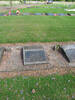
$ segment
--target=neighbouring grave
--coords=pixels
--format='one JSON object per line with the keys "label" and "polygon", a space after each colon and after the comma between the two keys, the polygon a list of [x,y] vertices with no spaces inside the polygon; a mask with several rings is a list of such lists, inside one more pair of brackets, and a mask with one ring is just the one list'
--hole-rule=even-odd
{"label": "neighbouring grave", "polygon": [[71,16],[75,16],[75,14],[71,14]]}
{"label": "neighbouring grave", "polygon": [[[45,16],[43,15],[48,16],[75,16],[75,14],[66,13],[68,14],[60,13],[22,13],[21,15],[25,16],[26,15],[38,15]],[[9,14],[1,14],[0,12],[0,16],[9,16]],[[16,13],[11,13],[12,16],[17,16]]]}
{"label": "neighbouring grave", "polygon": [[23,15],[33,15],[30,13],[23,13]]}
{"label": "neighbouring grave", "polygon": [[5,47],[0,47],[0,62],[1,62],[2,57],[5,49],[3,48]]}
{"label": "neighbouring grave", "polygon": [[50,16],[54,16],[54,14],[52,13],[46,13],[46,15]]}
{"label": "neighbouring grave", "polygon": [[62,53],[69,62],[75,62],[75,45],[64,45],[66,46],[61,46],[60,48],[62,52]]}
{"label": "neighbouring grave", "polygon": [[0,16],[4,16],[4,14],[2,13],[0,13]]}
{"label": "neighbouring grave", "polygon": [[44,50],[42,46],[27,46],[23,47],[23,57],[24,65],[31,64],[40,64],[47,63],[47,57]]}
{"label": "neighbouring grave", "polygon": [[44,15],[41,13],[36,13],[33,15]]}
{"label": "neighbouring grave", "polygon": [[57,13],[58,16],[67,16],[67,14],[61,13]]}

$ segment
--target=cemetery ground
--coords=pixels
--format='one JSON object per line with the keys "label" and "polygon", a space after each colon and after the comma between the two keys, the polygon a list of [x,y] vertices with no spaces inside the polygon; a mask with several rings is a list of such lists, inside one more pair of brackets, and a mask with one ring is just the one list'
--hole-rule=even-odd
{"label": "cemetery ground", "polygon": [[70,74],[66,74],[62,76],[57,74],[56,75],[44,76],[36,77],[20,76],[15,77],[11,78],[0,79],[0,100],[75,100],[75,74],[68,73]]}
{"label": "cemetery ground", "polygon": [[[75,67],[69,67],[71,66],[57,51],[53,51],[52,48],[52,47],[56,45],[75,44],[75,16],[29,16],[24,16],[21,15],[17,16],[0,16],[0,46],[2,46],[6,48],[7,49],[5,52],[0,65],[0,100],[75,100]],[[21,48],[26,45],[42,45],[44,48],[48,57],[49,63],[49,64],[39,65],[23,66],[22,61],[21,63],[20,52]],[[37,13],[41,12],[42,13],[50,12],[53,13],[69,13],[63,10],[65,8],[59,9],[53,8],[23,8],[25,9],[20,9],[21,13],[24,12]],[[26,70],[24,69],[20,70],[19,67],[19,66],[22,68],[27,68]],[[29,70],[28,68],[32,68],[34,70]],[[38,66],[39,70],[35,69],[36,66],[37,68]],[[6,66],[6,64],[8,65],[9,63],[9,66]],[[42,7],[43,7],[43,5],[39,6]],[[15,10],[11,11],[14,12],[15,12]],[[16,68],[18,69],[16,72]],[[13,60],[14,64],[12,62]],[[47,68],[45,67],[46,65],[47,67]],[[15,64],[15,68],[14,66]]]}
{"label": "cemetery ground", "polygon": [[75,17],[73,16],[1,16],[0,19],[1,19],[0,22],[0,43],[17,43],[32,42],[44,42],[59,41],[74,41],[75,39],[75,33],[74,35],[75,29]]}
{"label": "cemetery ground", "polygon": [[[24,8],[21,8],[19,9],[21,13],[26,13],[24,12],[29,13],[27,12],[32,13],[65,13],[63,14],[71,13],[69,14],[74,13],[75,13],[74,11],[70,11],[72,12],[64,10],[67,9],[74,9],[75,8],[75,4],[67,4],[69,5],[64,4],[60,3],[62,4],[58,4],[46,5],[48,4],[35,5],[29,6],[29,10],[28,7]],[[11,11],[14,12],[15,12],[15,10]]]}

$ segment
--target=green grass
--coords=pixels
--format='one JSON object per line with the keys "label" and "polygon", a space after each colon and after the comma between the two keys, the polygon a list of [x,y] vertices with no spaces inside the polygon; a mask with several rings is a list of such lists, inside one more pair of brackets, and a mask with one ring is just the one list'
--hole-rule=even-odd
{"label": "green grass", "polygon": [[[66,13],[75,14],[75,12],[73,11],[67,11],[63,9],[65,8],[24,8],[19,10],[21,11],[19,12],[24,13],[61,13],[68,14]],[[16,9],[15,11],[11,11],[14,13],[16,13]]]}
{"label": "green grass", "polygon": [[[75,75],[73,74],[69,74],[65,75],[62,75],[64,76],[58,75],[54,75],[43,77],[44,76],[36,77],[29,77],[21,76],[12,78],[0,79],[0,100],[75,100]],[[35,93],[33,95],[32,90],[33,89],[35,89]]]}
{"label": "green grass", "polygon": [[43,42],[58,41],[75,41],[75,17],[71,16],[70,17],[68,16],[3,16],[5,17],[0,17],[0,43],[16,43],[21,42],[19,43],[28,42]]}
{"label": "green grass", "polygon": [[22,13],[24,12],[35,13],[62,13],[60,12],[65,13],[66,13],[68,12],[63,9],[51,8],[22,8],[24,9],[20,9],[21,14]]}
{"label": "green grass", "polygon": [[0,7],[10,6],[8,4],[0,4]]}
{"label": "green grass", "polygon": [[[59,41],[75,41],[75,16],[11,16],[1,17],[0,15],[0,43],[16,43],[33,42],[42,42]],[[22,13],[25,12],[29,13],[27,12],[34,13],[69,13],[69,12],[65,11],[64,8],[68,8],[70,6],[68,5],[60,5],[54,4],[52,5],[41,5],[38,7],[64,7],[62,8],[28,8],[20,9],[21,14]],[[74,8],[75,6],[75,5],[71,5],[70,8]],[[16,11],[11,11],[14,12]],[[70,12],[70,14],[71,13],[73,12]]]}
{"label": "green grass", "polygon": [[62,1],[61,4],[55,4],[57,3],[51,4],[45,4],[37,6],[32,6],[35,7],[56,7],[69,8],[75,8],[75,4],[71,3],[73,4],[62,4]]}
{"label": "green grass", "polygon": [[[50,5],[52,4],[48,5],[47,4],[45,5],[46,4],[38,6],[33,6],[34,8],[26,8],[20,9],[21,14],[22,13],[26,13],[24,12],[29,13],[27,12],[32,13],[65,13],[63,14],[71,13],[75,13],[74,11],[65,11],[65,9],[71,9],[75,8],[75,4],[73,4],[69,6],[69,5],[58,4],[54,4]],[[61,8],[49,8],[51,7],[63,7]],[[44,7],[50,7],[48,8],[42,8]],[[16,12],[16,10],[15,10],[11,12]],[[35,8],[36,7],[42,7],[40,8]]]}

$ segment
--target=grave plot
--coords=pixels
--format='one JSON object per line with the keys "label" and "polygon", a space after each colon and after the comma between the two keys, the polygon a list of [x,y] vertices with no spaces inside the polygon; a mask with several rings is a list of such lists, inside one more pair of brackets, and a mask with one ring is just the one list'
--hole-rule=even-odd
{"label": "grave plot", "polygon": [[60,48],[64,57],[65,57],[68,62],[75,62],[75,45],[64,45],[66,46],[61,46]]}
{"label": "grave plot", "polygon": [[0,62],[1,62],[2,57],[5,49],[3,48],[5,47],[0,47]]}
{"label": "grave plot", "polygon": [[24,65],[31,64],[40,64],[47,63],[47,57],[44,50],[41,46],[25,46],[23,49],[23,59]]}
{"label": "grave plot", "polygon": [[[28,46],[30,47],[27,46],[27,47],[24,45],[22,46],[16,45],[18,46],[9,46],[11,47],[6,46],[5,49],[6,49],[3,56],[0,66],[0,72],[11,72],[26,71],[38,70],[42,70],[51,69],[49,68],[53,67],[49,62],[48,60],[50,59],[47,60],[46,57],[45,53],[43,48],[35,46]],[[22,57],[23,55],[21,51],[23,48],[23,46],[26,51],[27,50],[29,50],[24,52],[26,54],[25,57],[26,57],[25,60],[25,65],[24,65]],[[28,48],[28,49],[26,48],[29,47]],[[28,56],[29,58],[27,58]],[[48,63],[46,62],[48,61]],[[29,60],[30,59],[30,62]]]}
{"label": "grave plot", "polygon": [[[38,46],[40,45],[35,43],[35,45],[33,44],[35,46],[30,46],[30,45],[31,44],[27,44],[28,46],[25,46],[25,44],[19,45],[17,44],[16,46],[14,45],[7,46],[9,45],[4,46],[5,48],[5,52],[4,52],[2,60],[0,66],[0,72],[13,72],[28,71],[37,71],[50,70],[52,69],[56,71],[57,69],[57,71],[62,68],[66,68],[66,66],[71,66],[68,64],[72,64],[70,65],[73,66],[75,65],[75,62],[74,64],[68,63],[64,58],[59,52],[58,53],[56,49],[54,52],[53,48],[52,50],[53,44],[47,43],[43,44],[39,44],[42,46]],[[42,47],[43,45],[44,49]],[[54,44],[54,46],[55,45],[57,44]],[[46,50],[46,55],[45,53]],[[22,52],[23,50],[23,54]]]}

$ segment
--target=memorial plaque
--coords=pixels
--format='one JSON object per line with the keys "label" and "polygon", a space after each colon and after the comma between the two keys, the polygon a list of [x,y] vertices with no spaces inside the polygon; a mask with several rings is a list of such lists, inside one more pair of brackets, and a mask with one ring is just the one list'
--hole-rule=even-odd
{"label": "memorial plaque", "polygon": [[47,63],[47,58],[43,48],[40,46],[25,46],[23,49],[23,57],[24,65],[31,64],[38,64]]}
{"label": "memorial plaque", "polygon": [[67,59],[68,59],[69,62],[75,62],[75,45],[64,45],[66,46],[62,46],[61,49],[62,49],[64,54],[65,54]]}
{"label": "memorial plaque", "polygon": [[48,16],[54,16],[54,14],[52,13],[47,13]]}
{"label": "memorial plaque", "polygon": [[23,15],[31,15],[31,13],[23,13]]}
{"label": "memorial plaque", "polygon": [[0,16],[4,16],[4,14],[2,13],[0,13]]}
{"label": "memorial plaque", "polygon": [[56,15],[61,16],[65,16],[67,15],[63,13],[59,13]]}
{"label": "memorial plaque", "polygon": [[42,13],[36,13],[33,15],[42,15]]}

